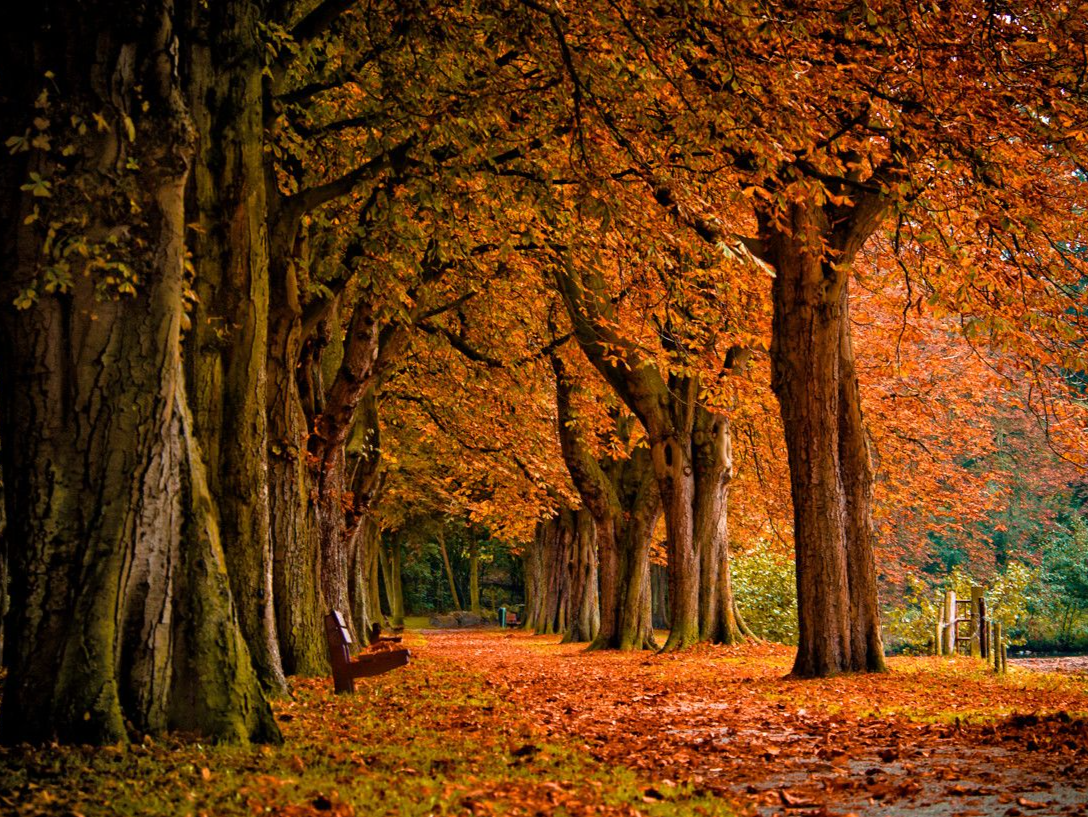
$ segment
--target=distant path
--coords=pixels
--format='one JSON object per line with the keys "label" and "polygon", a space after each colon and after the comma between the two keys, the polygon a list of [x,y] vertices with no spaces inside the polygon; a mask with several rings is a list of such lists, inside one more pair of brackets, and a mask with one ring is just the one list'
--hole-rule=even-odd
{"label": "distant path", "polygon": [[1017,657],[1008,659],[1010,664],[1021,668],[1037,671],[1082,674],[1088,674],[1088,656],[1054,656],[1052,657]]}
{"label": "distant path", "polygon": [[[551,739],[564,741],[605,761],[629,765],[656,782],[661,791],[685,783],[733,800],[740,814],[824,817],[847,814],[916,817],[982,817],[990,815],[1088,815],[1088,684],[1075,677],[1042,684],[1037,675],[1014,671],[1005,679],[997,679],[969,660],[894,659],[888,676],[854,676],[818,681],[784,680],[791,653],[780,646],[704,647],[676,656],[584,652],[580,645],[559,645],[554,637],[534,637],[518,631],[424,631],[427,642],[420,655],[484,674]],[[983,713],[1020,713],[997,726],[980,724]]]}

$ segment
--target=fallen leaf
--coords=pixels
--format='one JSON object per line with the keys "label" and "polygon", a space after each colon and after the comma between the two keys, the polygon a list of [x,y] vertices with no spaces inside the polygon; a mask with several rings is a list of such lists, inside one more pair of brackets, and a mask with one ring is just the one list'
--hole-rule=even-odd
{"label": "fallen leaf", "polygon": [[1047,807],[1047,803],[1036,801],[1034,801],[1024,797],[1017,797],[1016,802],[1021,807],[1029,809],[1039,809]]}

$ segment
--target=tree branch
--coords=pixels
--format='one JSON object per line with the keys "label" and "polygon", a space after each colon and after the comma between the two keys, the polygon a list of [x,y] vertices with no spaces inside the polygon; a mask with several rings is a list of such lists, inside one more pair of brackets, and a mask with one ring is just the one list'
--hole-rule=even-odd
{"label": "tree branch", "polygon": [[291,30],[292,37],[301,46],[306,44],[325,33],[336,21],[346,11],[356,4],[357,0],[325,0],[301,19]]}

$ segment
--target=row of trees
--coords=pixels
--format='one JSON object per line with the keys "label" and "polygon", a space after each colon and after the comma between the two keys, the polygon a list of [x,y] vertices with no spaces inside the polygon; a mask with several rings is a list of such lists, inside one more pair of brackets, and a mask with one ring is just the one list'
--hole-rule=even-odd
{"label": "row of trees", "polygon": [[[379,569],[397,614],[398,566],[378,535],[424,508],[491,521],[514,537],[541,518],[524,568],[532,622],[608,648],[652,646],[649,546],[658,516],[665,521],[671,649],[741,636],[729,573],[728,509],[733,492],[735,435],[745,434],[750,457],[786,440],[791,535],[796,547],[800,676],[882,669],[870,444],[861,385],[906,382],[904,343],[922,356],[951,345],[956,322],[981,364],[1030,389],[1020,402],[1049,423],[1049,440],[1066,451],[1083,425],[1063,374],[1084,369],[1080,297],[1086,111],[1083,14],[1048,4],[805,4],[590,2],[574,10],[535,0],[436,2],[99,0],[76,7],[46,0],[4,33],[2,114],[9,151],[2,164],[3,470],[10,597],[0,727],[5,740],[117,741],[133,733],[180,729],[227,740],[276,740],[267,697],[285,692],[285,675],[325,671],[320,615],[346,609],[361,634],[377,616]],[[853,337],[859,283],[861,308],[876,321],[900,320],[892,370],[865,371]],[[922,446],[948,424],[935,416],[908,435]]]}

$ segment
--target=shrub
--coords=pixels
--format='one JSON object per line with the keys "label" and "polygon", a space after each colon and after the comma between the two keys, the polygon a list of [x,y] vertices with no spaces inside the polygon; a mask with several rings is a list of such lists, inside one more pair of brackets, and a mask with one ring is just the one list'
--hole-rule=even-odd
{"label": "shrub", "polygon": [[748,627],[759,637],[795,646],[797,639],[796,577],[793,558],[762,539],[752,551],[735,556],[732,561],[732,581],[737,604]]}

